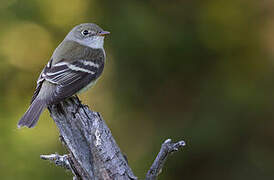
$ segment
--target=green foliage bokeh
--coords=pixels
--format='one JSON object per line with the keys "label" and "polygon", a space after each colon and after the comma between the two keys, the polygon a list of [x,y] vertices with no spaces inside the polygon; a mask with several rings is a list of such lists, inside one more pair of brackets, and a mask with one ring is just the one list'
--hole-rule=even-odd
{"label": "green foliage bokeh", "polygon": [[274,123],[273,119],[274,85],[274,18],[273,9],[274,3],[270,1],[220,0],[191,1],[177,0],[164,1],[124,0],[109,1],[85,0],[69,1],[65,0],[0,0],[0,160],[0,172],[2,180],[23,179],[71,179],[71,173],[39,159],[39,154],[66,153],[58,139],[58,132],[48,112],[44,112],[37,126],[33,129],[18,130],[16,124],[27,108],[36,84],[36,79],[55,48],[74,25],[86,22],[94,22],[112,33],[104,42],[107,55],[107,63],[103,75],[94,88],[79,97],[94,110],[102,113],[122,151],[127,155],[130,164],[136,176],[143,178],[154,159],[163,141],[171,137],[174,141],[184,139],[188,145],[182,151],[170,157],[159,179],[186,179],[190,180],[199,179],[221,180],[240,179],[257,179],[266,180],[274,178]]}

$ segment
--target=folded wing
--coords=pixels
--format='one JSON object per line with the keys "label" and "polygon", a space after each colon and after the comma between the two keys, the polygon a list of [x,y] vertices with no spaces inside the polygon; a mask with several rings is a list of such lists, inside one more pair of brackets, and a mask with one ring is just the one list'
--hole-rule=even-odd
{"label": "folded wing", "polygon": [[49,68],[44,70],[42,74],[41,78],[51,83],[56,84],[56,89],[50,101],[51,103],[55,103],[60,101],[75,94],[88,85],[88,84],[97,79],[102,72],[104,64],[102,63],[99,64],[94,62],[90,60],[77,60],[70,63],[63,61],[53,65]]}

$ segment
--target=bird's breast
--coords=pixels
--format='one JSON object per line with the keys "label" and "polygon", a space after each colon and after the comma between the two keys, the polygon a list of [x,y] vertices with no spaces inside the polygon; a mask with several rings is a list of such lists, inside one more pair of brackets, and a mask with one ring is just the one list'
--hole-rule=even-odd
{"label": "bird's breast", "polygon": [[93,84],[94,86],[97,80],[94,80],[92,81],[86,86],[76,93],[79,94],[86,91],[90,88],[93,87]]}

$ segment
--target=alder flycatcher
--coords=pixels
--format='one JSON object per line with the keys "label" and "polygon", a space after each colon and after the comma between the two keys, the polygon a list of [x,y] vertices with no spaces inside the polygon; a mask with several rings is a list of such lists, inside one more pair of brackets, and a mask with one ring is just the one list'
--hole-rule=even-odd
{"label": "alder flycatcher", "polygon": [[42,71],[37,81],[36,89],[32,98],[30,106],[18,123],[19,128],[23,126],[31,128],[35,126],[41,114],[46,107],[53,104],[56,104],[65,99],[81,92],[92,86],[101,75],[104,67],[105,59],[105,52],[103,47],[104,43],[104,36],[110,33],[105,31],[97,25],[92,23],[84,23],[86,24],[81,24],[73,28],[55,50],[49,61]]}

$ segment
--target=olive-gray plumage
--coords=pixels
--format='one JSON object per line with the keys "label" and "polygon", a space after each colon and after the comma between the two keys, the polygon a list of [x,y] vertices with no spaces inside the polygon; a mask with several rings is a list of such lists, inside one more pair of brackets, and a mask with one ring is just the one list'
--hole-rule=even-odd
{"label": "olive-gray plumage", "polygon": [[32,99],[30,107],[18,123],[18,127],[26,126],[30,128],[35,126],[43,110],[49,105],[58,103],[63,100],[86,89],[95,84],[96,81],[102,73],[105,61],[105,52],[103,47],[104,41],[104,36],[110,33],[102,30],[97,24],[87,23],[85,24],[81,24],[73,28],[55,50],[50,60],[41,73],[37,81],[37,86]]}

